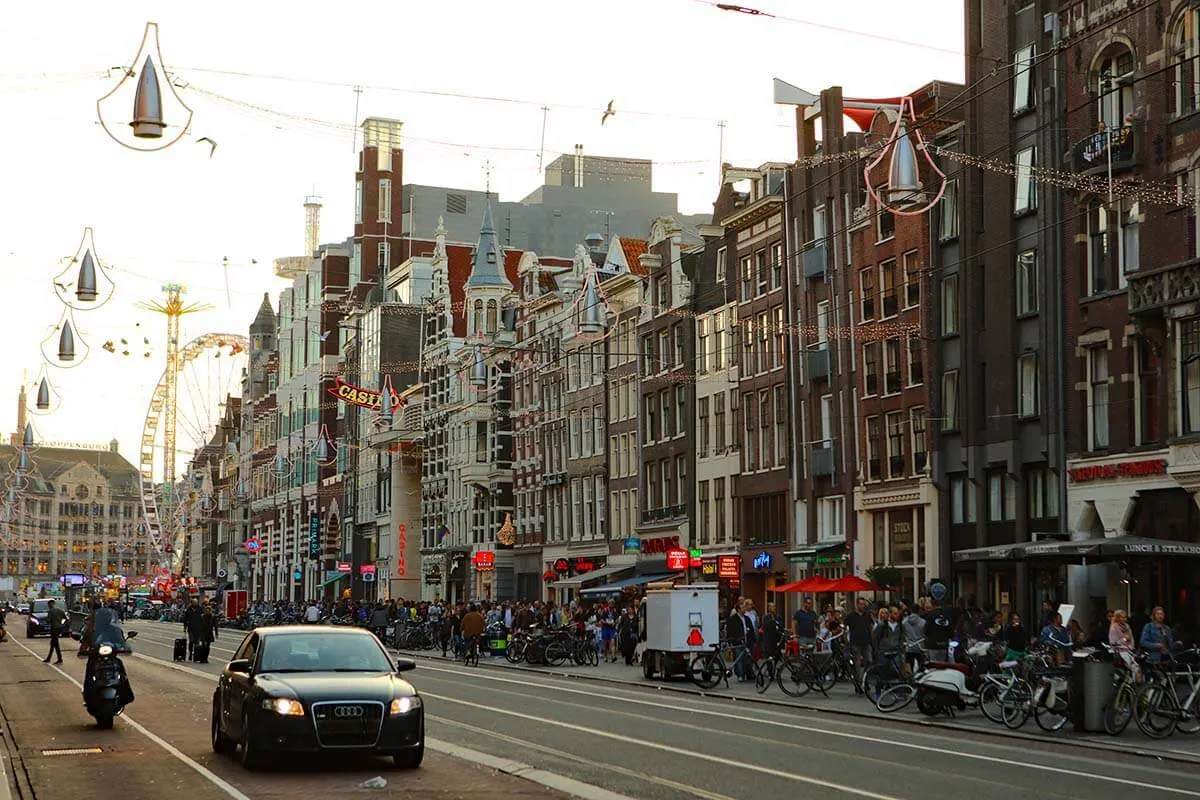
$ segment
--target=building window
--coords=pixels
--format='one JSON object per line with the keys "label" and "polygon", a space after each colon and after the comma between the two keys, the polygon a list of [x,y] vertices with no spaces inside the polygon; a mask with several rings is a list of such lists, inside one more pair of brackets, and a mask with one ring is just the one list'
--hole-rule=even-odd
{"label": "building window", "polygon": [[656,408],[657,398],[653,395],[646,395],[643,399],[645,408],[644,423],[644,437],[647,442],[652,442],[657,440]]}
{"label": "building window", "polygon": [[783,244],[778,242],[771,245],[770,252],[771,286],[772,290],[781,288],[783,280],[783,265],[784,261],[783,252]]}
{"label": "building window", "polygon": [[1058,490],[1057,475],[1045,466],[1036,466],[1029,469],[1026,476],[1027,508],[1028,518],[1032,520],[1052,519],[1058,517]]}
{"label": "building window", "polygon": [[817,303],[816,309],[817,325],[817,334],[816,349],[823,350],[828,347],[829,321],[830,311],[830,301],[824,300]]}
{"label": "building window", "polygon": [[744,461],[746,471],[754,471],[758,469],[758,438],[756,434],[755,415],[756,408],[754,395],[748,393],[743,396],[742,406],[744,435],[743,440]]}
{"label": "building window", "polygon": [[787,347],[789,339],[787,333],[787,328],[784,321],[784,310],[781,306],[775,308],[773,313],[774,317],[775,349],[772,367],[776,368],[785,366],[787,355]]}
{"label": "building window", "polygon": [[1133,76],[1135,69],[1133,54],[1126,48],[1118,46],[1116,50],[1105,56],[1098,65],[1095,75],[1095,84],[1099,91],[1098,108],[1098,118],[1102,128],[1120,130],[1126,123],[1126,117],[1133,109],[1134,98],[1132,81],[1127,80]]}
{"label": "building window", "polygon": [[826,208],[823,204],[813,208],[812,213],[812,236],[809,242],[810,245],[815,246],[823,243],[827,235],[826,214]]}
{"label": "building window", "polygon": [[1087,295],[1095,295],[1107,291],[1111,288],[1110,281],[1109,229],[1108,210],[1104,204],[1096,202],[1089,205],[1086,211],[1087,217],[1087,234],[1088,276]]}
{"label": "building window", "polygon": [[785,385],[775,386],[774,393],[774,405],[773,414],[775,434],[774,448],[775,452],[775,466],[785,466],[788,461],[788,427],[787,394]]}
{"label": "building window", "polygon": [[860,271],[860,299],[861,319],[865,321],[873,319],[875,315],[875,269],[871,267]]}
{"label": "building window", "polygon": [[913,458],[913,473],[921,473],[925,471],[928,463],[928,456],[926,436],[926,413],[924,407],[918,407],[910,410],[910,421],[911,443]]}
{"label": "building window", "polygon": [[1030,45],[1020,49],[1015,53],[1013,65],[1014,72],[1013,87],[1013,112],[1018,113],[1033,108],[1034,104],[1033,78],[1034,46]]}
{"label": "building window", "polygon": [[689,394],[682,385],[677,385],[674,389],[676,411],[675,426],[675,434],[684,434],[688,429],[690,421],[687,412],[687,398]]}
{"label": "building window", "polygon": [[705,318],[701,318],[697,320],[697,338],[696,369],[699,374],[704,374],[708,372],[708,332],[709,320]]}
{"label": "building window", "polygon": [[703,457],[710,455],[709,450],[710,437],[709,416],[710,397],[701,397],[697,399],[697,432],[698,436],[697,440],[698,456]]}
{"label": "building window", "polygon": [[1187,434],[1200,433],[1200,316],[1179,322],[1180,377],[1182,401],[1182,433]]}
{"label": "building window", "polygon": [[881,420],[879,416],[871,416],[866,419],[867,480],[872,481],[881,480],[881,449],[882,445],[881,436]]}
{"label": "building window", "polygon": [[774,341],[771,336],[769,316],[764,313],[759,315],[757,327],[758,338],[757,349],[757,372],[766,372],[772,365],[773,357],[770,351]]}
{"label": "building window", "polygon": [[[1088,373],[1088,391],[1090,450],[1101,450],[1109,448],[1109,376],[1108,351],[1104,345],[1087,349]],[[1200,401],[1200,393],[1196,397]]]}
{"label": "building window", "polygon": [[746,256],[741,259],[741,287],[740,300],[745,303],[753,298],[753,286],[754,282],[753,269],[753,262],[751,256]]}
{"label": "building window", "polygon": [[880,342],[872,342],[863,345],[863,352],[864,392],[867,397],[878,393]]}
{"label": "building window", "polygon": [[445,199],[445,213],[450,214],[466,214],[468,209],[468,200],[465,194],[447,193]]}
{"label": "building window", "polygon": [[894,258],[880,264],[881,281],[880,283],[882,304],[882,312],[881,319],[896,316],[899,309],[899,303],[897,293],[897,264]]}
{"label": "building window", "polygon": [[959,427],[959,387],[957,370],[951,370],[944,373],[942,377],[942,408],[941,431],[946,432],[958,431]]}
{"label": "building window", "polygon": [[[895,234],[895,216],[881,201],[876,211],[877,239],[877,243],[893,238]],[[876,188],[876,196],[881,198],[885,197],[887,193],[887,189],[886,185],[881,185]]]}
{"label": "building window", "polygon": [[953,274],[943,277],[941,284],[941,332],[943,336],[957,335],[959,331],[959,283],[957,274]]}
{"label": "building window", "polygon": [[715,453],[720,454],[724,452],[726,448],[726,426],[725,403],[725,396],[723,392],[712,395],[713,407],[714,433],[714,447]]}
{"label": "building window", "polygon": [[1136,341],[1136,362],[1137,377],[1136,390],[1137,394],[1136,401],[1138,444],[1143,445],[1160,441],[1161,431],[1159,422],[1160,384],[1160,358],[1153,343],[1140,336]]}
{"label": "building window", "polygon": [[716,284],[723,284],[726,278],[727,264],[727,248],[722,247],[717,250],[716,259]]}
{"label": "building window", "polygon": [[363,181],[356,181],[355,196],[355,224],[361,224],[363,220]]}
{"label": "building window", "polygon": [[723,312],[717,312],[713,318],[713,333],[712,366],[713,370],[720,370],[724,368],[725,359],[725,355],[724,351],[726,338],[725,331],[725,316]]}
{"label": "building window", "polygon": [[922,342],[919,336],[913,335],[908,335],[907,340],[908,368],[908,382],[909,388],[923,384],[923,362],[921,346]]}
{"label": "building window", "polygon": [[1016,166],[1015,173],[1014,213],[1020,215],[1037,209],[1036,183],[1034,175],[1035,157],[1035,148],[1024,148],[1017,152],[1015,162]]}
{"label": "building window", "polygon": [[987,509],[988,521],[994,522],[1015,520],[1016,514],[1016,482],[1014,478],[1002,471],[994,471],[989,473],[987,477],[988,495],[988,505]]}
{"label": "building window", "polygon": [[386,241],[378,242],[377,252],[379,275],[386,276],[390,269],[391,264],[390,253],[390,243]]}
{"label": "building window", "polygon": [[674,423],[675,419],[673,409],[671,394],[669,390],[662,390],[659,394],[660,409],[661,415],[662,438],[666,439],[674,436],[676,432]]}
{"label": "building window", "polygon": [[1018,384],[1018,416],[1024,418],[1036,417],[1040,410],[1040,398],[1038,374],[1038,361],[1036,353],[1024,353],[1017,360]]}
{"label": "building window", "polygon": [[959,235],[958,189],[959,185],[958,178],[946,180],[944,190],[939,205],[939,239],[943,241],[955,238]]}
{"label": "building window", "polygon": [[845,539],[845,497],[823,497],[818,499],[818,537],[821,541]]}
{"label": "building window", "polygon": [[951,505],[951,520],[953,524],[975,523],[977,518],[976,511],[976,493],[974,487],[965,476],[952,476],[949,481]]}
{"label": "building window", "polygon": [[1137,271],[1140,267],[1140,223],[1141,219],[1140,200],[1126,198],[1121,201],[1121,220],[1118,281],[1118,288],[1124,288],[1127,283],[1127,275]]}
{"label": "building window", "polygon": [[710,518],[709,495],[709,481],[700,481],[697,486],[698,500],[699,541],[698,543],[701,547],[709,545],[710,541]]}
{"label": "building window", "polygon": [[1017,316],[1036,314],[1039,310],[1038,281],[1038,265],[1035,251],[1029,250],[1021,253],[1017,256],[1015,281],[1016,285],[1016,308]]}
{"label": "building window", "polygon": [[722,477],[713,479],[713,494],[715,521],[715,544],[721,544],[726,541],[725,488],[726,479]]}
{"label": "building window", "polygon": [[687,491],[688,484],[687,457],[684,455],[679,455],[675,457],[674,467],[675,489],[673,497],[673,505],[678,506],[686,506],[688,502]]}
{"label": "building window", "polygon": [[902,387],[901,376],[903,370],[900,338],[890,338],[883,343],[884,395],[892,395],[900,392]]}
{"label": "building window", "polygon": [[379,188],[378,197],[379,201],[378,212],[378,222],[392,222],[392,191],[391,180],[385,178],[379,180]]}
{"label": "building window", "polygon": [[889,477],[893,479],[904,477],[906,472],[905,465],[904,441],[906,431],[903,411],[887,413],[886,420],[888,441]]}
{"label": "building window", "polygon": [[903,259],[904,287],[904,306],[906,310],[919,306],[921,293],[921,265],[918,251],[913,250],[904,254]]}

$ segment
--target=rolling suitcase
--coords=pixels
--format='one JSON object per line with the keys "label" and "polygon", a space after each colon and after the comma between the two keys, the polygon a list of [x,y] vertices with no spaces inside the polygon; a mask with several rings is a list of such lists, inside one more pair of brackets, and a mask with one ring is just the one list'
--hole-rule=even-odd
{"label": "rolling suitcase", "polygon": [[209,652],[209,644],[205,642],[198,642],[194,645],[193,652],[193,661],[199,663],[207,663]]}
{"label": "rolling suitcase", "polygon": [[178,638],[174,640],[173,659],[176,662],[182,662],[186,660],[187,648],[187,638]]}

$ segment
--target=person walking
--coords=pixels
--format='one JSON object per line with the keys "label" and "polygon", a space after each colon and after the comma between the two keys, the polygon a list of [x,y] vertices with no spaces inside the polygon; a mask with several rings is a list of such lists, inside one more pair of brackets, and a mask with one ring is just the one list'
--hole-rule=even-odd
{"label": "person walking", "polygon": [[184,613],[182,621],[187,638],[187,657],[188,661],[194,660],[196,644],[202,640],[204,631],[203,613],[197,599],[193,598]]}
{"label": "person walking", "polygon": [[47,623],[49,630],[50,643],[48,655],[43,659],[44,663],[50,663],[52,656],[57,655],[56,664],[63,664],[62,652],[59,639],[66,627],[66,613],[56,605],[55,600],[49,600],[47,604]]}

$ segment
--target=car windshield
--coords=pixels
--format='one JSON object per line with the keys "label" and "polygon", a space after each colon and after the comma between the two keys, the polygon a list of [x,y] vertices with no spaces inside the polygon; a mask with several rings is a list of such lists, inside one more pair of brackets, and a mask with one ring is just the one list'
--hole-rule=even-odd
{"label": "car windshield", "polygon": [[351,672],[389,672],[393,668],[390,660],[380,647],[374,637],[369,635],[333,635],[318,633],[290,633],[265,636],[260,671],[265,672],[305,672],[328,671]]}
{"label": "car windshield", "polygon": [[49,609],[48,600],[35,600],[31,609],[31,614],[45,614]]}

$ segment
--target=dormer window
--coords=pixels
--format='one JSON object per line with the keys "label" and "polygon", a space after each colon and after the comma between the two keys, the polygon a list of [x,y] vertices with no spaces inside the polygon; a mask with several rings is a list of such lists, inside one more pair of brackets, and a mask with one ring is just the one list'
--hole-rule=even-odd
{"label": "dormer window", "polygon": [[496,264],[496,253],[493,251],[489,251],[487,254],[487,263],[492,264]]}

